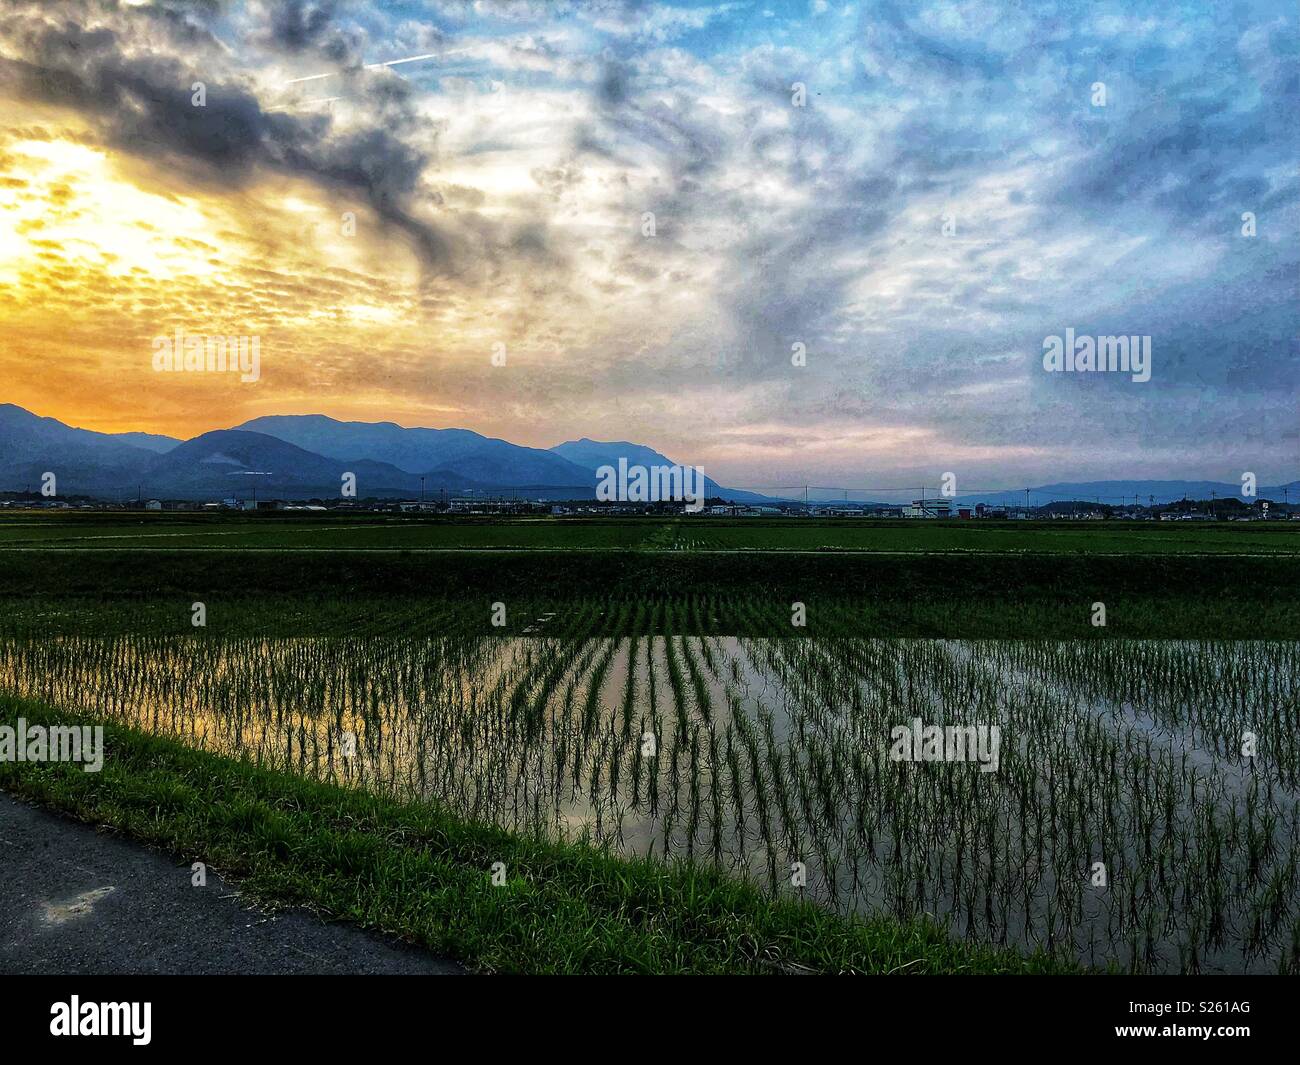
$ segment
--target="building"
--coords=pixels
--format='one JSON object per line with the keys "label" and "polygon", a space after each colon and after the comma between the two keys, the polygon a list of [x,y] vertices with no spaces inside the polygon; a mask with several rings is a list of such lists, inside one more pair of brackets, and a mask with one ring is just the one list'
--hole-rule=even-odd
{"label": "building", "polygon": [[951,506],[948,500],[935,498],[931,499],[914,500],[907,509],[906,516],[916,518],[949,518],[951,513]]}

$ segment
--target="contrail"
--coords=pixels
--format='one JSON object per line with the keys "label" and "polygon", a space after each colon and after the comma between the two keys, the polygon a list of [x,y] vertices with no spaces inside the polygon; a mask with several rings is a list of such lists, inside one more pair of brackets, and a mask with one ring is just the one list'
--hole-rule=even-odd
{"label": "contrail", "polygon": [[266,108],[263,113],[281,113],[290,112],[317,105],[318,104],[328,104],[341,100],[351,98],[344,96],[333,96],[335,97],[315,98],[307,100],[293,107],[286,106]]}
{"label": "contrail", "polygon": [[[466,48],[442,53],[430,53],[365,65],[363,69],[375,69],[394,66],[408,63],[463,54],[471,50]],[[287,85],[313,81],[335,76],[338,72],[330,72],[291,79],[281,84]]]}

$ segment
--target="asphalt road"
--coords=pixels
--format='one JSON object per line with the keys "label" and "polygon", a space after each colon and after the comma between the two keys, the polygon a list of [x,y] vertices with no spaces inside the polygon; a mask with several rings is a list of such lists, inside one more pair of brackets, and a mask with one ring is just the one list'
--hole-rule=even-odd
{"label": "asphalt road", "polygon": [[178,865],[169,857],[0,795],[0,974],[450,974],[463,972],[454,962],[344,924],[326,923],[301,910],[265,914],[242,902],[235,889],[208,867],[206,887],[192,887],[190,864]]}

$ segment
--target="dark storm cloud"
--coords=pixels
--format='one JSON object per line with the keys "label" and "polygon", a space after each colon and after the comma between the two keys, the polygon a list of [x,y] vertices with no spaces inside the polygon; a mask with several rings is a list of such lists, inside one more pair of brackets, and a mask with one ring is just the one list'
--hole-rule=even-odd
{"label": "dark storm cloud", "polygon": [[304,0],[281,0],[270,5],[270,36],[273,42],[288,52],[300,52],[319,45],[331,28],[335,6],[333,2],[313,3]]}
{"label": "dark storm cloud", "polygon": [[[69,107],[91,120],[99,136],[115,148],[180,169],[191,180],[217,187],[240,187],[264,170],[310,179],[342,196],[356,196],[411,239],[428,269],[449,270],[454,251],[453,238],[417,213],[427,200],[422,178],[432,162],[426,151],[402,138],[418,125],[405,88],[386,75],[355,74],[380,83],[370,102],[384,122],[340,133],[326,114],[277,112],[265,108],[246,75],[231,69],[223,49],[205,29],[170,12],[155,14],[145,7],[119,12],[110,4],[96,6],[105,23],[88,29],[85,4],[26,6],[0,30],[19,59],[0,57],[0,94]],[[191,85],[198,80],[206,84],[206,106],[193,106]]]}
{"label": "dark storm cloud", "polygon": [[266,30],[259,36],[258,43],[272,50],[289,55],[313,54],[340,66],[359,66],[358,40],[355,33],[344,32],[334,21],[338,5],[334,0],[262,0],[253,7],[255,16],[266,24]]}

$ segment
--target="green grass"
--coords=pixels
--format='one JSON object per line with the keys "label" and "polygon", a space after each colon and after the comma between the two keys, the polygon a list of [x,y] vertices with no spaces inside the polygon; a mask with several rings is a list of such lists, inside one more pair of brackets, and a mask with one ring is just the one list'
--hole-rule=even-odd
{"label": "green grass", "polygon": [[[210,631],[226,634],[441,633],[486,631],[491,602],[507,603],[509,624],[488,634],[518,633],[541,614],[555,613],[557,630],[593,605],[647,604],[617,633],[606,626],[620,611],[606,610],[601,634],[690,634],[988,638],[1300,638],[1300,523],[1021,522],[796,519],[415,517],[356,514],[266,515],[8,512],[0,516],[0,632],[17,628],[50,632],[187,631],[192,602],[208,604]],[[788,619],[794,601],[807,607],[807,628],[791,633]],[[1093,602],[1106,603],[1107,628],[1090,625]]]}
{"label": "green grass", "polygon": [[1133,555],[1205,554],[1300,555],[1300,523],[1283,521],[1238,523],[1026,521],[922,521],[814,518],[614,517],[435,517],[334,513],[305,518],[286,513],[264,515],[15,512],[0,514],[0,548],[131,550],[174,553],[194,550],[381,551],[554,550],[600,552],[665,552],[742,551],[746,552],[845,551],[889,553],[1106,554]]}
{"label": "green grass", "polygon": [[[733,554],[552,551],[441,554],[247,553],[212,550],[160,556],[152,552],[0,551],[0,632],[90,633],[127,631],[200,634],[190,626],[192,602],[208,607],[208,633],[215,635],[446,634],[450,633],[517,634],[543,613],[556,614],[552,630],[562,632],[594,609],[604,611],[591,635],[633,634],[1102,639],[1110,637],[1219,639],[1300,638],[1300,556],[1102,555],[1075,552],[1052,555],[886,555],[842,552]],[[508,625],[502,630],[489,625],[492,602],[506,603]],[[808,625],[796,631],[790,625],[792,602],[805,603]],[[1093,602],[1106,603],[1107,627],[1091,625]]]}
{"label": "green grass", "polygon": [[[904,973],[1038,973],[1074,971],[1069,962],[953,941],[933,922],[848,919],[797,898],[772,899],[748,883],[688,864],[619,859],[592,847],[526,838],[459,819],[431,804],[408,804],[281,774],[185,747],[177,742],[106,723],[104,770],[90,775],[74,764],[0,763],[0,788],[12,795],[165,850],[182,862],[202,861],[239,882],[244,893],[264,901],[306,906],[321,914],[391,933],[461,960],[476,971],[543,973],[771,973],[785,971]],[[0,721],[11,723],[21,714],[31,723],[72,723],[74,719],[33,703],[0,696]],[[505,863],[506,884],[494,887],[489,873],[494,862]]]}

